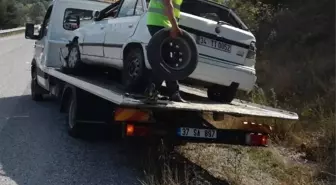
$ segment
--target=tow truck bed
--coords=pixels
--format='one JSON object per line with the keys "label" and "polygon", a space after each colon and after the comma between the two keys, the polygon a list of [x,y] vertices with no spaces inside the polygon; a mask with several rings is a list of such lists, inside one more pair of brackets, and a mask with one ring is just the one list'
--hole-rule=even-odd
{"label": "tow truck bed", "polygon": [[184,103],[168,101],[163,101],[159,100],[157,104],[148,104],[144,103],[140,100],[125,96],[125,93],[119,84],[110,80],[102,78],[77,76],[66,74],[55,68],[45,68],[43,71],[49,75],[57,79],[67,83],[111,102],[121,107],[143,108],[154,109],[179,110],[203,112],[219,112],[233,115],[261,117],[276,118],[294,120],[298,120],[298,116],[296,113],[259,105],[240,100],[235,100],[230,104],[225,104],[211,101],[206,98],[206,93],[201,90],[185,86],[181,86],[181,91],[185,93],[200,97],[199,99]]}

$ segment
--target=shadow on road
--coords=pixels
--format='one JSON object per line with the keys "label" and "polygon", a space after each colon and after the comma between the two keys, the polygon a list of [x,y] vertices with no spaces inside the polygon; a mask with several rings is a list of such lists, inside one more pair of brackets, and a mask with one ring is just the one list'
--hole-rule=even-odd
{"label": "shadow on road", "polygon": [[[30,185],[41,184],[55,185],[68,184],[105,184],[117,185],[128,184],[139,184],[138,179],[144,179],[143,171],[146,167],[147,160],[159,167],[163,165],[158,159],[160,154],[157,152],[157,146],[144,141],[138,140],[133,143],[117,140],[113,136],[113,130],[107,127],[99,126],[91,130],[89,136],[85,140],[81,139],[76,139],[69,137],[65,126],[64,115],[60,114],[58,104],[54,101],[33,102],[29,96],[19,96],[0,99],[0,180],[1,184],[16,184],[21,185],[26,184]],[[174,154],[180,160],[176,160],[171,164],[181,169],[187,166],[202,172],[207,181],[213,184],[227,184],[213,177],[198,166],[190,162],[182,156]],[[149,155],[150,151],[154,151],[155,155]]]}

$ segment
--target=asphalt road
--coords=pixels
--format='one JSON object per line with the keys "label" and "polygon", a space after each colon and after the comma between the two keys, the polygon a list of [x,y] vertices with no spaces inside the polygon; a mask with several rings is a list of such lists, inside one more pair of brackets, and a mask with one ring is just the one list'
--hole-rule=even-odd
{"label": "asphalt road", "polygon": [[67,135],[64,124],[64,115],[59,114],[59,108],[57,102],[53,101],[35,102],[30,99],[30,64],[33,54],[33,41],[25,40],[22,34],[5,38],[0,38],[0,185],[50,185],[93,184],[108,185],[137,184],[140,173],[129,164],[129,157],[123,154],[123,148],[120,144],[106,140],[91,141],[74,139]]}

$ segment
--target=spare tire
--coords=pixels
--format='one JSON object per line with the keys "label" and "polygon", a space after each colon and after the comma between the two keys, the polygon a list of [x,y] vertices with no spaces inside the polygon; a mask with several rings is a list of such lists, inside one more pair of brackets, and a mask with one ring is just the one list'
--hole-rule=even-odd
{"label": "spare tire", "polygon": [[189,75],[193,73],[197,66],[198,62],[198,51],[196,43],[193,37],[189,33],[182,29],[182,35],[180,35],[174,39],[170,37],[170,28],[166,28],[159,31],[153,35],[148,44],[147,49],[147,55],[148,61],[156,78],[159,78],[163,80],[173,81],[186,79]]}

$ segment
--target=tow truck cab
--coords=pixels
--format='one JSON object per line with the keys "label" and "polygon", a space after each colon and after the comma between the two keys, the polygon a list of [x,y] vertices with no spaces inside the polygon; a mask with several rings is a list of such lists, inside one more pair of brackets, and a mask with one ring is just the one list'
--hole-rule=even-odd
{"label": "tow truck cab", "polygon": [[[38,33],[34,33],[34,24],[26,24],[26,38],[29,39],[36,40],[34,47],[35,48],[33,61],[33,65],[37,66],[39,69],[47,67],[60,67],[62,63],[59,57],[59,52],[60,48],[64,47],[69,41],[69,34],[80,26],[91,23],[93,21],[94,15],[93,15],[96,10],[100,10],[104,8],[110,4],[108,2],[104,2],[81,0],[55,0],[50,3],[40,27]],[[47,85],[44,79],[40,76],[37,77],[38,84],[48,89]]]}

